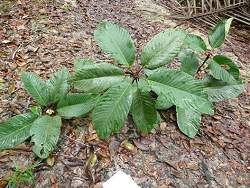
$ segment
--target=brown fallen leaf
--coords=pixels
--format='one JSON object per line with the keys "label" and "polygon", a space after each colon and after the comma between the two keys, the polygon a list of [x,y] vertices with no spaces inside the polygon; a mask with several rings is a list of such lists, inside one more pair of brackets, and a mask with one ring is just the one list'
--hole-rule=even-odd
{"label": "brown fallen leaf", "polygon": [[94,183],[95,181],[95,175],[94,177],[95,171],[94,166],[96,165],[97,161],[97,157],[95,153],[92,153],[89,157],[87,161],[86,160],[85,168],[85,172],[86,176],[90,177],[91,178]]}
{"label": "brown fallen leaf", "polygon": [[0,179],[0,188],[5,188],[8,182],[6,180],[2,179]]}
{"label": "brown fallen leaf", "polygon": [[16,88],[16,84],[12,82],[12,84],[11,82],[8,88],[8,94],[12,94],[15,90]]}
{"label": "brown fallen leaf", "polygon": [[127,140],[124,140],[121,144],[122,147],[130,151],[133,151],[135,149],[134,145]]}
{"label": "brown fallen leaf", "polygon": [[50,178],[51,184],[51,188],[59,188],[58,184],[56,180],[56,176],[52,176],[51,174]]}
{"label": "brown fallen leaf", "polygon": [[55,158],[53,156],[49,156],[46,161],[49,166],[53,166],[55,162]]}

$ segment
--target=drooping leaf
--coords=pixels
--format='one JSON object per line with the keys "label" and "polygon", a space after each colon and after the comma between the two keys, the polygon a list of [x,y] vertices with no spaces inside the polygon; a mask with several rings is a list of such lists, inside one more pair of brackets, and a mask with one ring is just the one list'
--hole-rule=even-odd
{"label": "drooping leaf", "polygon": [[183,133],[189,137],[190,138],[194,138],[195,136],[198,132],[200,127],[201,115],[199,112],[190,110],[187,110],[177,106],[176,108],[177,116],[177,120],[178,126],[182,133]]}
{"label": "drooping leaf", "polygon": [[193,75],[197,72],[199,65],[199,60],[196,54],[191,50],[187,50],[189,49],[185,50],[182,50],[179,54],[179,59],[181,63],[181,68],[180,70],[187,73],[191,75]]}
{"label": "drooping leaf", "polygon": [[22,83],[23,83],[26,90],[40,105],[45,106],[49,105],[50,101],[50,97],[48,87],[46,83],[46,82],[39,78],[39,76],[33,73],[28,72],[24,72],[21,77]]}
{"label": "drooping leaf", "polygon": [[69,87],[68,82],[67,84],[70,75],[68,69],[66,68],[61,69],[63,70],[58,71],[52,75],[50,79],[47,82],[48,87],[49,89],[50,97],[50,101],[51,103],[55,103],[57,102],[67,94]]}
{"label": "drooping leaf", "polygon": [[230,19],[220,21],[212,30],[213,31],[209,32],[208,38],[210,46],[213,48],[217,48],[221,46],[223,43],[229,31],[233,18],[228,18]]}
{"label": "drooping leaf", "polygon": [[245,88],[245,84],[241,81],[238,81],[234,83],[227,83],[220,80],[218,80],[210,76],[204,79],[204,84],[206,87],[206,88],[208,95],[210,101],[215,102],[223,101],[224,100],[234,98],[238,96],[243,92]]}
{"label": "drooping leaf", "polygon": [[94,64],[94,61],[90,59],[76,59],[74,62],[74,69],[75,71],[79,71],[80,69],[86,65],[89,65]]}
{"label": "drooping leaf", "polygon": [[221,55],[217,55],[213,57],[213,61],[220,65],[223,68],[232,75],[235,79],[235,80],[239,80],[240,73],[239,70],[238,66],[229,58],[225,56]]}
{"label": "drooping leaf", "polygon": [[153,74],[148,77],[149,82],[153,91],[159,96],[163,95],[169,101],[175,105],[183,108],[192,110],[208,114],[213,114],[212,102],[208,101],[208,97],[204,90],[205,87],[201,81],[195,79],[191,76],[181,71],[172,69],[168,70],[163,70],[163,69]]}
{"label": "drooping leaf", "polygon": [[130,35],[128,31],[125,29],[115,24],[105,21],[101,23],[100,23],[94,33],[95,40],[102,50],[107,53],[119,63],[124,65],[129,66],[133,64],[135,60],[135,47]]}
{"label": "drooping leaf", "polygon": [[75,93],[71,93],[66,96],[61,100],[59,102],[57,106],[57,111],[59,115],[65,118],[79,117],[84,115],[91,111],[94,107],[98,99],[98,96],[95,94],[89,94]]}
{"label": "drooping leaf", "polygon": [[204,41],[200,36],[192,34],[188,34],[186,38],[184,43],[186,47],[192,49],[194,51],[198,52],[202,52],[207,50],[207,47]]}
{"label": "drooping leaf", "polygon": [[155,36],[150,40],[144,48],[142,52],[141,57],[142,65],[146,67],[146,68],[153,69],[160,67],[171,62],[171,61],[179,52],[184,42],[186,36],[185,32],[173,29],[168,29],[162,32],[161,32]]}
{"label": "drooping leaf", "polygon": [[0,123],[0,150],[10,148],[12,148],[26,140],[30,135],[30,129],[31,125],[35,120],[38,116],[32,113],[25,113],[27,114],[18,115],[11,118],[4,122]]}
{"label": "drooping leaf", "polygon": [[97,63],[99,64],[86,65],[81,68],[73,77],[73,82],[76,89],[87,92],[99,92],[105,90],[114,85],[120,82],[124,79],[124,74],[123,70],[113,65],[106,63]]}
{"label": "drooping leaf", "polygon": [[51,117],[46,115],[41,117],[34,121],[30,130],[30,135],[32,136],[31,141],[34,144],[32,148],[34,153],[39,157],[42,158],[47,158],[56,145],[58,141],[60,135],[61,123],[61,118],[58,116]]}
{"label": "drooping leaf", "polygon": [[104,94],[99,100],[93,112],[93,123],[94,127],[96,130],[99,137],[103,139],[107,138],[112,133],[116,133],[120,130],[124,123],[126,119],[130,109],[132,102],[132,87],[130,83],[122,83],[122,84],[112,87],[104,93]]}
{"label": "drooping leaf", "polygon": [[213,60],[212,59],[208,66],[209,72],[214,78],[228,83],[235,83],[237,82],[232,74],[229,73],[223,65],[221,65],[215,61]]}
{"label": "drooping leaf", "polygon": [[141,132],[144,133],[149,133],[154,127],[154,126],[157,122],[157,112],[155,107],[155,103],[148,92],[142,92],[138,89],[134,95],[133,98],[133,102],[131,108],[131,113],[135,124],[137,129]]}
{"label": "drooping leaf", "polygon": [[174,105],[171,101],[170,102],[168,98],[163,95],[161,95],[157,97],[155,107],[157,108],[155,109],[161,110],[165,110],[170,108]]}

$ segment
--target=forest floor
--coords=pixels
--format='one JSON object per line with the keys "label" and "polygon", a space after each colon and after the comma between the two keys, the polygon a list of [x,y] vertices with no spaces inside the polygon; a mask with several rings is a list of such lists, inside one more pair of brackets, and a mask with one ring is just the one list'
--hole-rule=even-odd
{"label": "forest floor", "polygon": [[[82,120],[65,121],[58,146],[48,160],[43,162],[35,171],[35,181],[33,185],[22,185],[21,187],[86,187],[90,187],[101,181],[105,181],[120,169],[131,175],[141,188],[166,187],[250,187],[250,68],[250,43],[249,28],[238,25],[232,28],[228,40],[218,52],[229,55],[239,65],[242,77],[246,82],[246,91],[237,98],[223,102],[217,103],[214,116],[203,116],[200,134],[194,139],[189,139],[178,131],[174,109],[164,113],[166,122],[163,122],[147,136],[139,136],[129,121],[121,132],[105,141],[98,139],[89,118]],[[181,24],[168,18],[169,12],[167,7],[159,5],[150,0],[75,0],[18,0],[16,1],[1,1],[0,10],[1,15],[0,22],[0,121],[12,116],[26,111],[34,102],[21,87],[20,76],[21,71],[33,71],[45,78],[51,73],[64,66],[72,70],[74,59],[88,57],[100,60],[106,60],[107,58],[96,45],[93,39],[93,32],[97,24],[104,19],[112,21],[126,27],[135,39],[136,46],[139,52],[146,42],[154,35],[166,28],[178,26],[188,30],[197,32],[204,36],[208,31],[205,26],[187,21]],[[21,144],[16,149],[0,152],[0,187],[4,185],[3,178],[11,174],[15,163],[24,168],[31,164],[36,160],[28,144]],[[87,161],[94,152],[97,157],[97,163],[90,168]],[[134,147],[129,149],[124,148],[124,142],[130,142]]]}

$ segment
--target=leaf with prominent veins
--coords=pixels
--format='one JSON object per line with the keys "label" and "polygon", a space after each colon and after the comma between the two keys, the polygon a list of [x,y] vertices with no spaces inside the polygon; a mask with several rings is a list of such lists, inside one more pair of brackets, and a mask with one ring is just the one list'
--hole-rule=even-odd
{"label": "leaf with prominent veins", "polygon": [[39,118],[35,121],[34,121],[30,130],[31,140],[34,144],[32,148],[35,154],[41,158],[47,158],[56,145],[58,141],[60,135],[61,123],[61,118],[58,116],[51,117],[46,115]]}
{"label": "leaf with prominent veins", "polygon": [[21,77],[22,82],[24,85],[24,87],[27,91],[40,105],[45,106],[49,105],[50,101],[50,94],[46,82],[39,78],[39,76],[33,73],[28,72],[24,72]]}
{"label": "leaf with prominent veins", "polygon": [[95,40],[102,50],[107,53],[119,63],[117,64],[122,64],[128,66],[132,65],[134,63],[135,59],[135,47],[130,35],[128,31],[127,30],[112,23],[104,21],[105,22],[100,23],[94,33]]}
{"label": "leaf with prominent veins", "polygon": [[37,115],[33,113],[25,113],[27,114],[23,114],[15,116],[11,118],[4,122],[0,123],[0,149],[3,149],[12,148],[26,140],[26,139],[30,137],[30,128],[33,122],[37,119],[38,115]]}
{"label": "leaf with prominent veins", "polygon": [[73,81],[74,86],[79,90],[87,92],[99,92],[103,91],[116,84],[124,80],[125,76],[123,70],[111,64],[105,63],[99,63],[95,64],[82,66],[80,70],[76,72],[72,79]]}
{"label": "leaf with prominent veins", "polygon": [[177,106],[181,107],[185,109],[191,109],[195,111],[200,111],[198,112],[209,114],[213,114],[212,102],[208,101],[208,97],[204,90],[204,87],[201,81],[195,79],[191,76],[181,71],[175,70],[162,70],[152,74],[148,78],[152,90],[159,96],[164,95],[167,99],[170,102]]}
{"label": "leaf with prominent veins", "polygon": [[93,112],[93,123],[95,130],[96,128],[97,133],[100,138],[104,139],[111,135],[111,133],[116,133],[120,130],[124,123],[126,119],[130,109],[130,107],[132,103],[132,97],[133,89],[131,84],[129,83],[124,82],[117,86],[113,87],[106,91],[103,95],[99,100]]}
{"label": "leaf with prominent veins", "polygon": [[144,48],[141,55],[141,61],[143,66],[150,69],[154,69],[170,63],[172,59],[176,56],[181,49],[182,44],[183,45],[186,35],[187,34],[183,31],[172,29],[168,29],[158,34],[151,39]]}

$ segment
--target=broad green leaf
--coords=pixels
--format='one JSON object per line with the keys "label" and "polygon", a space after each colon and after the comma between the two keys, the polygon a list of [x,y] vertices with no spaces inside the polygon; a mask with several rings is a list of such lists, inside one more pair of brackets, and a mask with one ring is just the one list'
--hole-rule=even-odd
{"label": "broad green leaf", "polygon": [[34,153],[39,157],[42,158],[47,158],[56,145],[58,141],[60,135],[61,123],[61,118],[58,116],[51,117],[46,115],[41,117],[34,121],[30,130],[30,135],[32,136],[31,141],[34,144],[32,148]]}
{"label": "broad green leaf", "polygon": [[159,33],[160,34],[155,35],[153,39],[151,39],[144,48],[141,55],[141,59],[142,65],[146,67],[146,68],[153,69],[160,67],[171,62],[171,61],[179,52],[184,42],[186,35],[186,33],[182,31],[173,29],[168,29],[164,31]]}
{"label": "broad green leaf", "polygon": [[161,110],[165,110],[170,108],[174,105],[171,101],[170,102],[168,98],[163,95],[161,95],[157,97],[155,107],[157,108],[155,109]]}
{"label": "broad green leaf", "polygon": [[79,71],[80,69],[86,65],[89,65],[94,64],[94,61],[90,59],[76,59],[74,62],[74,69],[75,71]]}
{"label": "broad green leaf", "polygon": [[57,111],[59,115],[65,118],[79,117],[86,114],[91,111],[94,107],[98,99],[98,96],[95,94],[89,94],[75,93],[71,93],[66,96],[60,101],[59,102],[57,106]]}
{"label": "broad green leaf", "polygon": [[240,75],[238,66],[229,58],[225,56],[221,55],[217,55],[213,57],[213,61],[220,65],[223,68],[228,72],[237,80],[239,80],[239,77]]}
{"label": "broad green leaf", "polygon": [[186,38],[184,43],[186,44],[184,45],[191,49],[197,52],[202,52],[207,50],[207,48],[206,44],[202,38],[200,36],[192,34],[188,34]]}
{"label": "broad green leaf", "polygon": [[12,148],[26,140],[30,135],[30,129],[31,125],[35,120],[38,116],[32,113],[25,113],[27,114],[18,115],[11,118],[4,122],[0,123],[0,150],[3,149]]}
{"label": "broad green leaf", "polygon": [[154,126],[157,122],[157,112],[155,107],[155,103],[153,99],[151,97],[149,93],[150,92],[142,92],[138,89],[133,97],[133,100],[131,108],[131,113],[135,124],[138,130],[143,133],[149,133],[154,127]]}
{"label": "broad green leaf", "polygon": [[112,86],[118,83],[119,83],[125,78],[123,70],[111,64],[105,63],[97,63],[99,64],[86,65],[81,68],[81,70],[77,71],[72,80],[76,89],[87,92],[100,92],[107,89]]}
{"label": "broad green leaf", "polygon": [[189,137],[190,138],[194,138],[197,133],[198,133],[200,126],[201,119],[201,115],[199,112],[190,110],[187,110],[180,107],[176,107],[177,116],[177,120],[178,126],[182,133],[183,133]]}
{"label": "broad green leaf", "polygon": [[212,102],[208,101],[208,96],[204,91],[204,87],[202,82],[193,78],[193,77],[181,71],[172,69],[170,70],[162,70],[157,72],[153,74],[148,77],[149,82],[153,91],[159,96],[163,95],[169,101],[175,105],[183,108],[192,110],[208,114],[213,114]]}
{"label": "broad green leaf", "polygon": [[224,100],[234,98],[238,96],[243,92],[245,88],[245,84],[241,81],[238,81],[234,83],[227,83],[220,80],[218,80],[212,77],[206,77],[208,78],[204,79],[204,84],[206,87],[206,88],[208,95],[210,101],[215,102],[223,101]]}
{"label": "broad green leaf", "polygon": [[130,109],[132,102],[132,87],[130,83],[123,83],[117,86],[113,87],[112,87],[103,94],[103,95],[99,100],[93,112],[93,124],[95,129],[96,129],[98,136],[102,139],[104,139],[111,135],[112,133],[116,133],[120,130],[124,123],[126,119]]}
{"label": "broad green leaf", "polygon": [[50,99],[51,103],[55,103],[57,102],[63,97],[67,94],[69,87],[68,82],[67,84],[70,75],[68,70],[66,69],[68,68],[63,68],[62,70],[58,71],[52,75],[50,79],[47,82],[48,87],[49,89],[50,95]]}
{"label": "broad green leaf", "polygon": [[213,60],[212,59],[208,66],[209,71],[212,76],[216,79],[229,83],[235,83],[237,82],[232,74],[229,73],[224,66],[219,64]]}
{"label": "broad green leaf", "polygon": [[46,82],[39,78],[39,76],[33,73],[27,72],[26,72],[22,74],[21,78],[22,82],[24,85],[24,87],[26,90],[40,105],[45,106],[49,105],[50,101],[50,97],[48,88]]}
{"label": "broad green leaf", "polygon": [[213,48],[217,48],[221,46],[225,40],[226,37],[229,31],[233,18],[228,18],[230,19],[220,21],[212,30],[213,31],[209,32],[208,38],[210,46]]}
{"label": "broad green leaf", "polygon": [[182,50],[179,54],[179,59],[181,63],[181,68],[180,70],[189,74],[192,75],[196,74],[197,71],[199,66],[199,60],[196,54],[191,50],[187,50],[189,49],[185,50]]}
{"label": "broad green leaf", "polygon": [[125,29],[115,24],[105,21],[101,23],[100,23],[94,33],[95,40],[102,50],[107,53],[119,63],[117,64],[122,64],[128,66],[132,65],[134,63],[135,59],[135,47],[130,35],[128,31]]}

